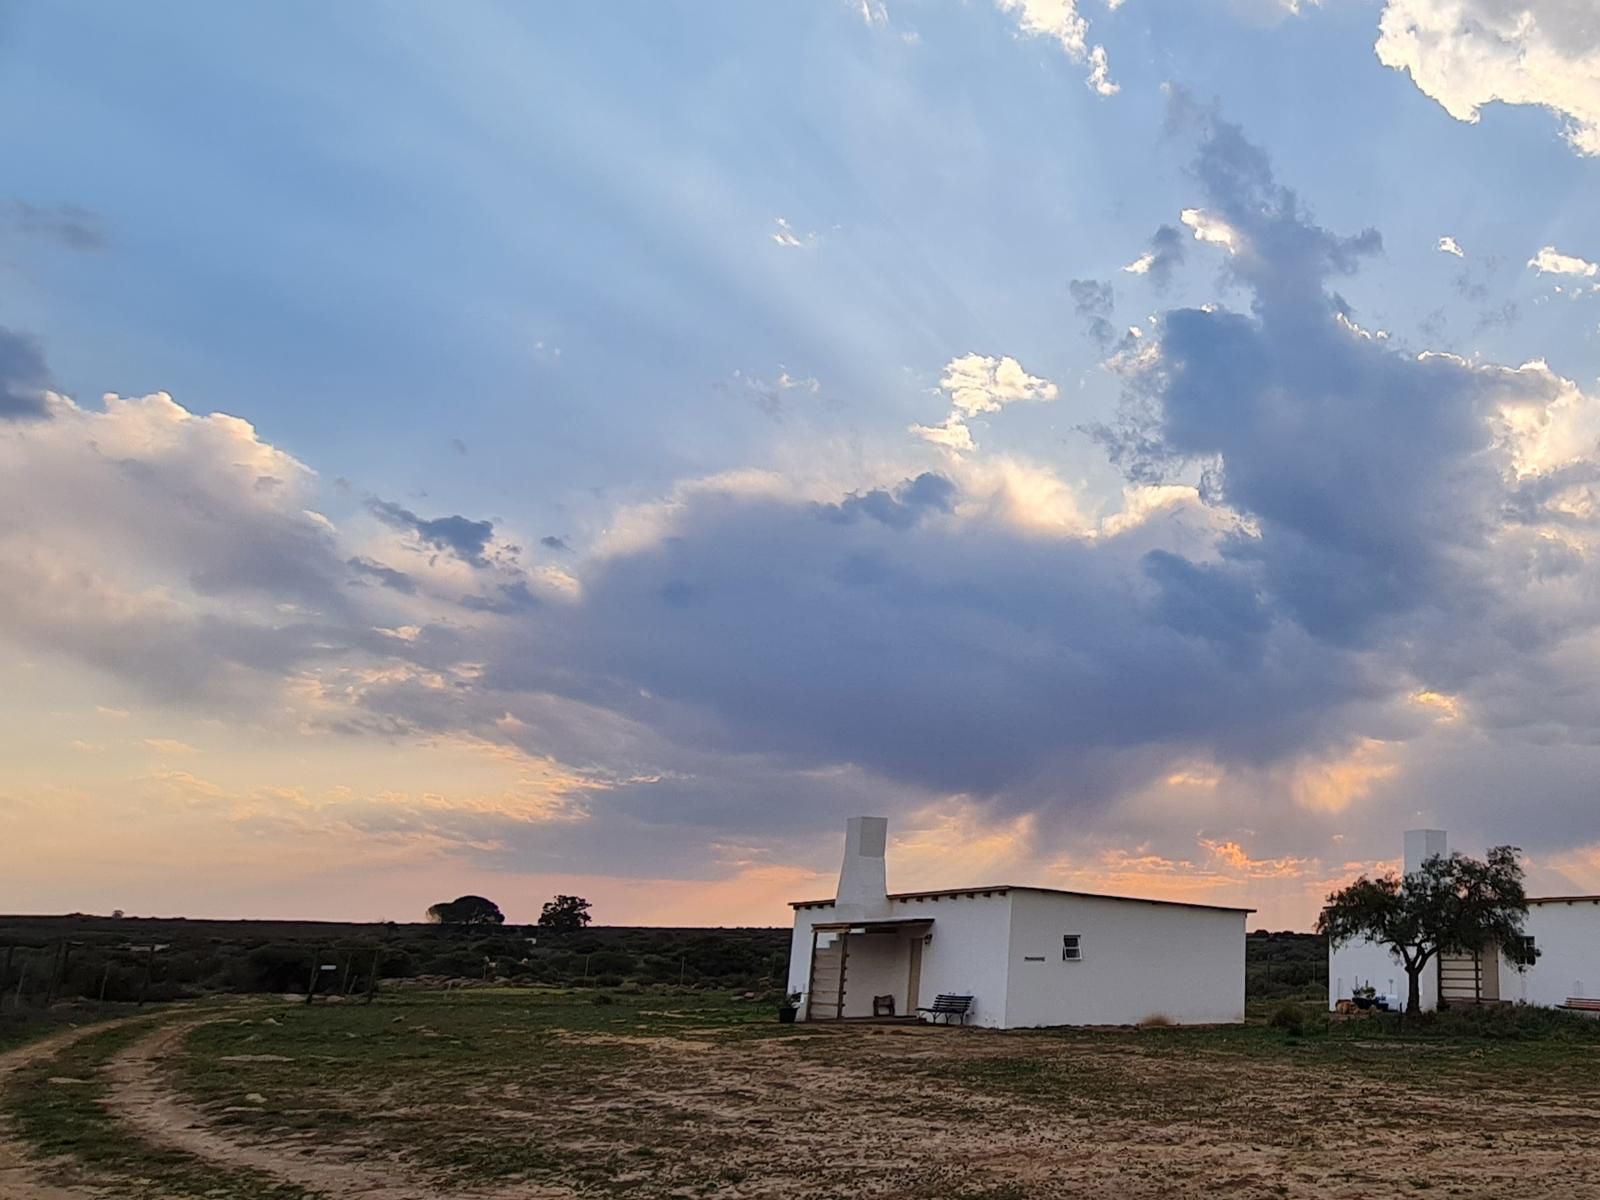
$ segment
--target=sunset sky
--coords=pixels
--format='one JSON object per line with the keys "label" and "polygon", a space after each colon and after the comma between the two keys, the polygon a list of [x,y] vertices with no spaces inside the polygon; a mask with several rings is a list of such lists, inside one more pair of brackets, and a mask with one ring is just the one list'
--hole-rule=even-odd
{"label": "sunset sky", "polygon": [[0,14],[0,910],[418,920],[429,903],[473,891],[527,922],[554,891],[587,895],[600,923],[786,923],[785,900],[830,895],[846,816],[889,816],[891,887],[1026,883],[1254,905],[1259,925],[1307,928],[1331,885],[1398,859],[1403,828],[1442,826],[1459,849],[1521,845],[1534,893],[1600,892],[1600,23],[1591,0],[836,0],[538,4],[84,4],[22,0]]}

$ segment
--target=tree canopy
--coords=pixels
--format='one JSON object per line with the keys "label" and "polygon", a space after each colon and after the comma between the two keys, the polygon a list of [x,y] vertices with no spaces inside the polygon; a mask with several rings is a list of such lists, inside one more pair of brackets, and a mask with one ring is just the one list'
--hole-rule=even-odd
{"label": "tree canopy", "polygon": [[581,897],[563,894],[555,897],[544,905],[538,923],[539,927],[549,930],[564,932],[575,931],[589,925],[591,918],[589,913],[590,903]]}
{"label": "tree canopy", "polygon": [[[1491,848],[1483,861],[1458,853],[1428,858],[1418,870],[1401,878],[1391,873],[1377,878],[1361,877],[1348,886],[1329,895],[1316,927],[1334,947],[1362,938],[1387,946],[1401,960],[1408,977],[1407,1013],[1416,1013],[1420,1007],[1420,973],[1437,954],[1481,952],[1491,947],[1519,947],[1527,908],[1522,869],[1513,846]],[[1515,955],[1510,959],[1520,971],[1527,964]]]}
{"label": "tree canopy", "polygon": [[474,926],[504,924],[505,918],[499,907],[493,902],[478,895],[464,895],[453,901],[436,903],[427,909],[428,920],[433,923],[447,925]]}

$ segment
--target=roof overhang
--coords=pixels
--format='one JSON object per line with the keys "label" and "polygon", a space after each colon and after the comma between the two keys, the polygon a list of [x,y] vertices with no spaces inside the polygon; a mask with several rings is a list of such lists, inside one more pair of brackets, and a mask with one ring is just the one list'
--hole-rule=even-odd
{"label": "roof overhang", "polygon": [[918,932],[928,930],[934,923],[933,918],[916,918],[912,919],[893,919],[814,923],[809,927],[815,931],[882,932]]}

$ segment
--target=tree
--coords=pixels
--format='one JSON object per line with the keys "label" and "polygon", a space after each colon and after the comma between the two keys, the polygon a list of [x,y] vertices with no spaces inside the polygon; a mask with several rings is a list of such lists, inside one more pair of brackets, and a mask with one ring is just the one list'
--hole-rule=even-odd
{"label": "tree", "polygon": [[[1421,971],[1438,955],[1448,953],[1479,953],[1489,946],[1520,947],[1527,908],[1522,869],[1513,846],[1491,848],[1483,862],[1459,853],[1431,857],[1403,880],[1392,873],[1372,880],[1363,876],[1345,888],[1330,894],[1316,926],[1333,947],[1363,938],[1388,947],[1404,966],[1408,979],[1407,1014],[1419,1012]],[[1511,958],[1518,971],[1526,967],[1520,956]]]}
{"label": "tree", "polygon": [[538,922],[538,927],[557,932],[574,932],[588,925],[591,919],[589,912],[590,902],[580,897],[562,894],[544,905]]}
{"label": "tree", "polygon": [[453,926],[503,925],[505,917],[497,905],[483,896],[467,895],[450,902],[438,902],[427,909],[427,918],[432,923]]}

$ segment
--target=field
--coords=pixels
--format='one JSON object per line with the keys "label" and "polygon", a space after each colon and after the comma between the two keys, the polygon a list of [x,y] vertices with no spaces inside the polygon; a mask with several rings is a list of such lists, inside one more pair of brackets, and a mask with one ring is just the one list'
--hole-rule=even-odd
{"label": "field", "polygon": [[1600,1197],[1600,1022],[1507,1012],[1399,1029],[1373,1020],[1333,1024],[1308,1009],[1303,1031],[1256,1022],[1242,1028],[1000,1032],[907,1026],[781,1027],[767,1004],[720,993],[625,988],[488,990],[383,996],[372,1005],[224,999],[47,1031],[0,1056],[0,1192],[10,1200],[360,1196],[396,1200],[451,1197],[796,1198],[863,1196],[923,1200],[1022,1200],[1034,1197],[1353,1197],[1418,1193],[1490,1197]]}

